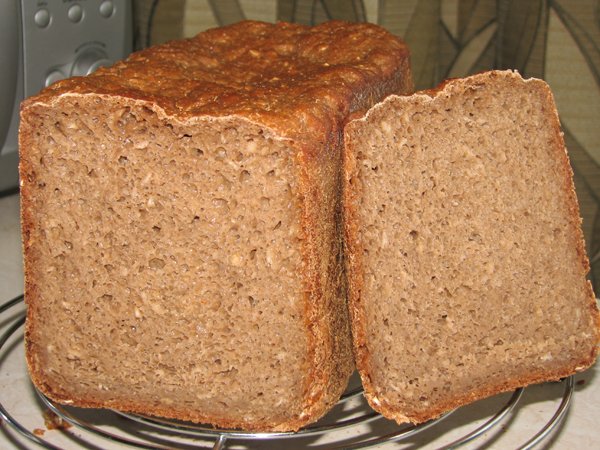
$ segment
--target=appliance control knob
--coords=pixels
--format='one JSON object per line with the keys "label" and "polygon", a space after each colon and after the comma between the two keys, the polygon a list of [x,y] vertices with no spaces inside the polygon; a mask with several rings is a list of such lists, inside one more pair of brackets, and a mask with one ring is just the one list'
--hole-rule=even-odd
{"label": "appliance control knob", "polygon": [[73,65],[71,72],[71,76],[84,76],[90,74],[99,68],[111,65],[112,62],[103,50],[96,48],[88,48],[77,57]]}
{"label": "appliance control knob", "polygon": [[71,22],[76,23],[80,22],[83,18],[84,14],[84,11],[80,4],[74,3],[76,4],[71,5],[68,10],[67,15],[68,18]]}
{"label": "appliance control knob", "polygon": [[99,9],[101,15],[106,18],[110,18],[114,12],[115,8],[112,0],[105,0],[100,4]]}
{"label": "appliance control knob", "polygon": [[36,11],[36,12],[34,16],[34,21],[36,25],[40,28],[45,28],[50,24],[52,17],[48,9],[43,8]]}

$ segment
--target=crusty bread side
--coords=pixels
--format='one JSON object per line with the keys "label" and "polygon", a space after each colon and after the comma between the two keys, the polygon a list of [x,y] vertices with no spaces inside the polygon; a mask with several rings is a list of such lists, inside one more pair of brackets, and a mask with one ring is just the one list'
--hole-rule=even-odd
{"label": "crusty bread side", "polygon": [[356,362],[370,406],[396,422],[422,422],[477,399],[533,383],[559,379],[589,367],[598,355],[600,320],[594,294],[585,274],[589,271],[570,167],[551,90],[542,80],[525,80],[512,71],[495,71],[446,82],[437,89],[404,97],[392,96],[372,108],[364,118],[353,121],[345,129],[344,202],[349,298]]}
{"label": "crusty bread side", "polygon": [[31,377],[40,390],[56,401],[86,407],[105,407],[248,430],[295,430],[318,419],[335,403],[343,391],[353,367],[341,258],[340,213],[342,127],[351,112],[372,105],[392,92],[405,93],[412,89],[407,48],[403,43],[376,25],[334,22],[312,27],[280,23],[275,25],[249,21],[205,32],[193,38],[147,49],[90,76],[57,83],[23,104],[21,115],[20,150],[21,198],[27,305],[26,352]]}

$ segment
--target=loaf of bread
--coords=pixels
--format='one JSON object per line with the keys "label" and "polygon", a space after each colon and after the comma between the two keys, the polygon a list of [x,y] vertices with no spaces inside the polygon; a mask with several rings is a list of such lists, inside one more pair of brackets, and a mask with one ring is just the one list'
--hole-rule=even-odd
{"label": "loaf of bread", "polygon": [[350,305],[356,362],[370,406],[396,422],[423,422],[459,406],[493,394],[534,383],[559,379],[591,366],[598,352],[600,321],[596,301],[586,276],[589,266],[584,246],[572,176],[551,91],[542,80],[523,80],[518,73],[499,70],[448,82],[436,90],[403,97],[392,96],[372,108],[365,117],[349,123],[345,130],[344,202]]}
{"label": "loaf of bread", "polygon": [[376,25],[333,22],[311,27],[281,23],[276,25],[248,21],[202,33],[192,39],[172,42],[136,53],[125,61],[86,77],[61,81],[22,104],[20,138],[23,234],[27,301],[26,354],[32,380],[43,393],[58,402],[86,407],[104,407],[249,430],[295,430],[321,417],[339,398],[354,367],[342,269],[341,173],[343,125],[353,111],[365,109],[391,93],[406,93],[412,89],[407,48],[402,42]]}

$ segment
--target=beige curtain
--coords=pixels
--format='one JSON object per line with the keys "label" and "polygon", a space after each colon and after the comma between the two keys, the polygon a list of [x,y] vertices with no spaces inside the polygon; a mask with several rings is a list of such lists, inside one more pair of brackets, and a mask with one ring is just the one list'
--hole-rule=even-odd
{"label": "beige curtain", "polygon": [[404,38],[411,48],[414,77],[417,88],[429,88],[448,77],[457,77],[493,68],[517,68],[523,75],[544,78],[552,87],[558,107],[575,175],[576,188],[583,218],[583,225],[593,269],[592,276],[597,292],[600,287],[600,128],[598,122],[600,114],[600,3],[596,0],[271,0],[134,0],[136,23],[136,44],[138,48],[172,39],[191,36],[206,28],[234,22],[245,18],[268,21],[284,20],[307,24],[315,24],[331,19],[375,22]]}

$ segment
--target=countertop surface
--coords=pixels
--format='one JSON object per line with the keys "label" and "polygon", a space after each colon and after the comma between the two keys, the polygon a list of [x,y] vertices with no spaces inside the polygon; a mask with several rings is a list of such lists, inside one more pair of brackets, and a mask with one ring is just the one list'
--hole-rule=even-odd
{"label": "countertop surface", "polygon": [[[23,347],[23,330],[20,326],[0,349],[0,403],[10,416],[35,435],[59,448],[73,449],[80,448],[131,448],[73,426],[62,430],[50,429],[43,415],[49,409],[39,400],[27,376]],[[543,384],[526,388],[516,405],[499,424],[464,446],[464,448],[517,448],[528,441],[550,421],[560,405],[567,382]],[[574,388],[570,406],[563,421],[537,448],[568,449],[583,449],[600,448],[600,369],[598,365],[574,377]],[[492,417],[512,398],[510,392],[459,409],[429,428],[396,443],[377,444],[376,448],[439,448],[445,446],[475,430]],[[17,194],[0,199],[0,304],[23,293],[23,279],[19,225],[19,200]],[[342,442],[345,447],[360,435],[371,439],[397,432],[398,427],[385,419],[376,418],[368,422],[329,432],[316,437],[304,436],[276,442],[252,441],[248,447],[240,446],[244,442],[230,439],[222,444],[215,444],[214,448],[331,448]],[[112,412],[73,409],[68,411],[75,417],[91,426],[138,441],[146,436],[136,423]],[[0,449],[28,449],[43,448],[21,436],[4,419],[0,428]],[[360,396],[356,396],[337,408],[322,423],[328,423],[354,415],[369,415],[370,411]],[[4,333],[23,313],[25,306],[21,303],[0,315],[0,332]],[[173,448],[166,438],[179,439],[177,434],[161,433],[158,438],[152,436],[148,448]],[[185,438],[181,440],[181,447],[192,448],[202,445],[206,448],[212,448],[216,438],[205,440]]]}

